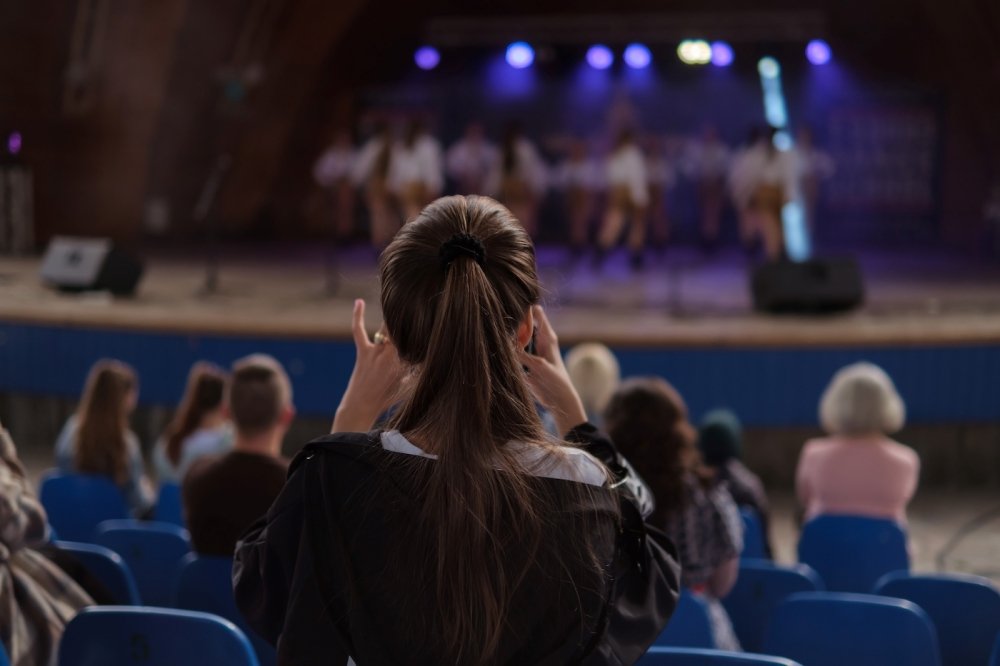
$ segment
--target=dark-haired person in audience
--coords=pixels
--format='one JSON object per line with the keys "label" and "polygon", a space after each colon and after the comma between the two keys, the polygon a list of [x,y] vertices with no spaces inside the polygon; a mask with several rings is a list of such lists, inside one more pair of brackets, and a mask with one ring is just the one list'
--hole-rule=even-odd
{"label": "dark-haired person in audience", "polygon": [[837,372],[822,397],[820,404],[820,421],[829,436],[807,442],[800,456],[796,477],[797,496],[805,511],[806,520],[821,514],[846,514],[892,519],[906,525],[906,508],[917,488],[920,464],[917,454],[910,448],[891,439],[888,435],[901,429],[905,420],[905,406],[889,376],[879,367],[869,363],[855,363]]}
{"label": "dark-haired person in audience", "polygon": [[294,416],[290,381],[280,363],[269,356],[258,354],[241,359],[234,364],[229,389],[228,403],[235,430],[233,450],[221,456],[206,456],[193,463],[183,480],[182,493],[186,521],[195,553],[231,557],[240,535],[256,520],[265,514],[284,485],[289,461],[280,454],[283,438]]}
{"label": "dark-haired person in audience", "polygon": [[65,626],[80,609],[93,604],[92,599],[60,568],[36,550],[46,545],[50,536],[46,513],[37,498],[20,462],[13,442],[4,428],[0,425],[0,640],[14,666],[22,666],[54,664],[58,643]]}
{"label": "dark-haired person in audience", "polygon": [[174,417],[154,450],[154,460],[159,482],[180,482],[191,464],[202,456],[224,454],[232,448],[233,433],[225,403],[228,376],[222,369],[209,363],[199,362],[194,365],[190,371],[185,393]]}
{"label": "dark-haired person in audience", "polygon": [[759,518],[764,536],[764,546],[767,557],[773,557],[769,536],[770,517],[768,500],[763,484],[758,476],[745,466],[741,460],[742,454],[742,433],[740,421],[733,411],[723,409],[717,409],[711,411],[704,416],[698,432],[698,446],[705,464],[714,474],[717,480],[725,482],[731,495],[738,506],[752,509]]}
{"label": "dark-haired person in audience", "polygon": [[[284,490],[269,512],[241,540],[234,567],[235,599],[252,627],[277,645],[279,663],[344,665],[350,659],[366,666],[397,664],[632,664],[656,638],[674,607],[679,577],[669,543],[659,531],[645,529],[629,476],[613,444],[591,427],[561,359],[557,339],[542,310],[533,247],[528,234],[508,210],[489,198],[456,196],[436,200],[397,234],[380,261],[381,302],[385,325],[372,341],[364,328],[364,301],[355,302],[356,365],[333,422],[333,435],[309,444],[296,458]],[[544,434],[534,401],[545,404],[572,445]],[[388,430],[369,432],[379,413],[398,402]],[[535,356],[524,351],[537,324]]]}
{"label": "dark-haired person in audience", "polygon": [[720,649],[739,650],[740,646],[726,612],[718,600],[726,596],[737,580],[739,554],[742,549],[742,525],[736,505],[724,484],[716,482],[712,473],[702,465],[695,443],[695,430],[688,420],[686,405],[678,392],[662,378],[651,377],[626,379],[612,398],[605,412],[605,426],[612,439],[653,491],[657,507],[648,522],[664,529],[677,545],[682,569],[682,584],[705,599],[709,603],[715,642]]}
{"label": "dark-haired person in audience", "polygon": [[152,487],[145,475],[142,454],[138,438],[129,428],[129,419],[136,405],[138,394],[137,378],[131,367],[119,361],[106,359],[97,362],[90,371],[82,398],[75,414],[68,419],[56,442],[56,465],[63,472],[105,476],[112,480],[123,492],[126,502],[133,515],[140,517],[148,513],[154,501]]}

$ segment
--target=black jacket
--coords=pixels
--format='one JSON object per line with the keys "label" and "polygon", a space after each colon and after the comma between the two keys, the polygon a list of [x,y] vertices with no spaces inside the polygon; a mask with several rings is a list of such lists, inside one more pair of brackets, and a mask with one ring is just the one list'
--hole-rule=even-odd
{"label": "black jacket", "polygon": [[[426,611],[432,614],[435,584],[425,566],[400,576],[392,543],[404,523],[415,519],[420,474],[430,472],[434,461],[384,450],[376,432],[336,434],[309,443],[293,461],[285,488],[268,513],[252,527],[237,546],[233,577],[237,603],[252,628],[277,645],[279,664],[327,664],[342,666],[350,655],[359,666],[398,664],[437,664],[434,635],[416,637],[400,627],[411,627],[397,600],[403,593],[427,596]],[[583,520],[592,526],[592,547],[608,565],[605,582],[592,590],[575,585],[571,575],[554,575],[555,564],[538,561],[515,593],[507,637],[501,643],[496,664],[631,664],[653,643],[675,607],[679,584],[679,569],[673,547],[666,537],[644,525],[626,479],[594,490],[586,507],[565,490],[572,481],[540,478],[540,486],[555,514],[552,539],[561,539],[560,529],[572,529]],[[626,475],[614,446],[588,424],[574,429],[570,436],[620,476]],[[509,557],[521,555],[515,547]]]}

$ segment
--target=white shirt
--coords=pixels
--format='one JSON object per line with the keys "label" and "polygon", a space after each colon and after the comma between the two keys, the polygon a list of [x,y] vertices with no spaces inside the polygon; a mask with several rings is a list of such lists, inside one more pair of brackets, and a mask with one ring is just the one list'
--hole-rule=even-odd
{"label": "white shirt", "polygon": [[604,174],[597,159],[585,158],[581,160],[566,160],[559,165],[554,176],[554,182],[560,189],[579,189],[600,190],[604,188]]}
{"label": "white shirt", "polygon": [[372,178],[376,163],[385,145],[385,139],[380,136],[376,136],[369,139],[356,154],[351,173],[351,180],[356,185],[364,185]]}
{"label": "white shirt", "polygon": [[474,141],[467,139],[462,139],[451,146],[447,152],[446,165],[448,175],[460,183],[478,183],[480,188],[484,187],[490,175],[495,169],[500,157],[497,148],[491,143],[487,141]]}
{"label": "white shirt", "polygon": [[[512,176],[525,182],[527,186],[539,196],[545,193],[549,186],[550,176],[548,168],[535,146],[528,140],[524,138],[519,138],[515,141],[514,150],[515,164]],[[501,148],[496,167],[489,180],[488,187],[488,192],[499,193],[502,183],[503,175],[503,152]]]}
{"label": "white shirt", "polygon": [[642,207],[647,205],[649,200],[647,168],[642,152],[634,144],[628,144],[618,149],[609,157],[606,168],[607,181],[610,187],[627,187],[633,204]]}
{"label": "white shirt", "polygon": [[787,200],[797,197],[798,183],[798,173],[797,160],[794,151],[773,151],[768,149],[766,145],[759,144],[744,150],[734,158],[730,171],[730,190],[738,206],[745,206],[758,188],[765,185],[781,187]]}
{"label": "white shirt", "polygon": [[352,148],[346,147],[331,146],[319,156],[313,167],[313,178],[321,187],[330,187],[342,179],[350,177],[355,159],[355,152]]}
{"label": "white shirt", "polygon": [[423,184],[431,194],[436,196],[443,188],[443,163],[441,147],[437,140],[427,135],[420,135],[410,147],[401,142],[395,144],[392,149],[387,181],[390,190],[399,194],[407,184],[418,183]]}

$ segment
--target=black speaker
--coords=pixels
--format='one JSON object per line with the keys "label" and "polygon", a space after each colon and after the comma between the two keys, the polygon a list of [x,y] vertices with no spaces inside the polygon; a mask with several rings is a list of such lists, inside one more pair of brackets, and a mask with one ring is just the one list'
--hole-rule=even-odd
{"label": "black speaker", "polygon": [[859,307],[864,301],[864,286],[861,272],[855,259],[817,259],[801,262],[782,261],[766,263],[755,270],[752,277],[752,291],[755,310],[779,313],[818,313],[844,311]]}
{"label": "black speaker", "polygon": [[116,295],[130,295],[134,292],[143,272],[143,265],[139,260],[115,247],[109,239],[90,238],[57,237],[51,241],[44,254],[40,273],[43,281],[59,290],[72,292],[95,291],[108,291]]}

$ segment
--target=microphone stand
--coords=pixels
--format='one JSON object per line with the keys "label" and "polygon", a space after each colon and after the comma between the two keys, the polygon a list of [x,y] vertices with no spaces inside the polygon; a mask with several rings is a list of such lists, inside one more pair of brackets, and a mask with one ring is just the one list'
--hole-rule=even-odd
{"label": "microphone stand", "polygon": [[206,235],[206,254],[205,277],[203,285],[199,292],[200,295],[211,295],[217,293],[219,277],[219,239],[217,215],[212,212],[224,179],[233,162],[230,154],[221,154],[217,159],[202,189],[195,206],[193,216],[196,222],[204,226]]}

